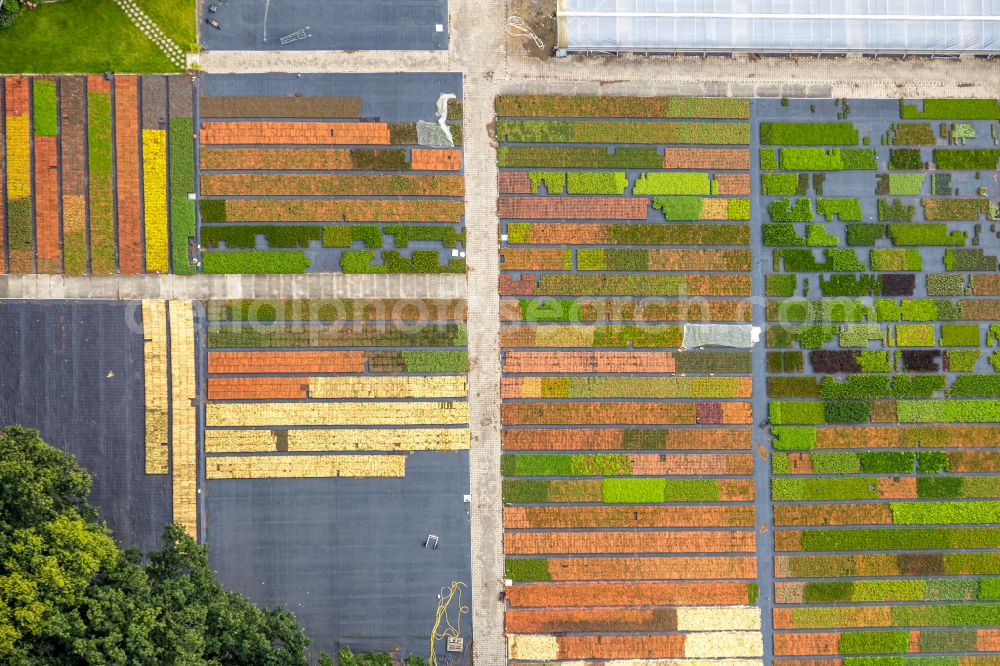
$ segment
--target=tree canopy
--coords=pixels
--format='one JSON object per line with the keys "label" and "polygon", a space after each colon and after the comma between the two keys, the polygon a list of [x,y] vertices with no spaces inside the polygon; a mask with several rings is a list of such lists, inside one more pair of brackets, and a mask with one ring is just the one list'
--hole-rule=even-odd
{"label": "tree canopy", "polygon": [[238,594],[224,590],[211,571],[206,550],[176,525],[165,526],[162,549],[143,555],[134,549],[121,550],[88,501],[91,479],[74,458],[43,442],[37,431],[9,426],[0,436],[0,662],[14,666],[113,665],[144,664],[198,666],[306,666],[309,641],[292,614],[282,609],[260,609]]}

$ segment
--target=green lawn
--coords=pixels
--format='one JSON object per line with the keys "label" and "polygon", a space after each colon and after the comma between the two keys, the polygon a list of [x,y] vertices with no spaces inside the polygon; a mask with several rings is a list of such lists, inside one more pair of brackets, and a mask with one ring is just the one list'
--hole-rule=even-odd
{"label": "green lawn", "polygon": [[[126,14],[111,0],[67,0],[53,4],[41,4],[38,8],[22,12],[12,27],[0,31],[0,73],[98,73],[109,71],[124,73],[165,72],[178,71],[151,41],[132,25]],[[184,50],[193,51],[196,45],[196,0],[137,0],[137,4]]]}

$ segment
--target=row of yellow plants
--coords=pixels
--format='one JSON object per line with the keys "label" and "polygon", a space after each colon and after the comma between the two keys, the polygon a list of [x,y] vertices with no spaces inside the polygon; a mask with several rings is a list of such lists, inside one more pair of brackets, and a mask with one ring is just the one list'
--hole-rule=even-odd
{"label": "row of yellow plants", "polygon": [[147,272],[169,272],[168,222],[166,185],[167,181],[166,138],[166,130],[143,129],[142,134],[143,162],[146,265]]}

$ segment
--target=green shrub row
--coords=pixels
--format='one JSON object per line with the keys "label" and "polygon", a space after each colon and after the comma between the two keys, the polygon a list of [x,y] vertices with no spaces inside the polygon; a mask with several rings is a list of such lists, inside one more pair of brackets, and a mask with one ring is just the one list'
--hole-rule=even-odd
{"label": "green shrub row", "polygon": [[964,275],[946,274],[936,273],[938,274],[927,274],[926,281],[927,292],[929,296],[961,296],[967,293],[966,283],[968,278]]}
{"label": "green shrub row", "polygon": [[566,173],[567,187],[567,193],[571,195],[582,195],[586,194],[599,195],[622,195],[629,186],[628,178],[624,172],[573,172]]}
{"label": "green shrub row", "polygon": [[[89,222],[89,237],[91,268],[92,274],[113,274],[116,268],[114,173],[113,138],[111,121],[112,107],[110,94],[103,92],[87,92],[87,143]],[[80,263],[86,261],[81,252]]]}
{"label": "green shrub row", "polygon": [[714,194],[711,179],[708,173],[696,172],[652,172],[642,174],[637,180],[631,192],[635,195],[707,195]]}
{"label": "green shrub row", "polygon": [[659,503],[675,501],[681,502],[700,501],[718,501],[720,497],[720,490],[716,481],[708,479],[623,478],[607,478],[602,480],[602,498],[604,502],[616,504],[625,503]]}
{"label": "green shrub row", "polygon": [[945,252],[943,260],[946,270],[951,271],[996,271],[998,263],[996,256],[986,255],[982,249],[953,249],[949,248]]}
{"label": "green shrub row", "polygon": [[990,375],[974,374],[957,377],[954,381],[951,388],[951,395],[955,396],[976,397],[1000,397],[1000,375]]}
{"label": "green shrub row", "polygon": [[549,172],[533,171],[528,173],[530,182],[531,192],[537,194],[542,183],[544,182],[547,194],[555,195],[561,194],[565,191],[566,177],[566,172]]}
{"label": "green shrub row", "polygon": [[[251,326],[211,325],[208,329],[207,341],[210,348],[354,347],[465,347],[468,342],[467,328],[465,324],[423,324],[417,327],[395,326],[359,322],[349,326],[304,326],[298,323]],[[378,351],[379,357],[397,360],[404,367],[403,354],[411,352],[389,351]],[[413,351],[412,355],[448,353],[435,351]]]}
{"label": "green shrub row", "polygon": [[910,631],[854,631],[841,633],[838,638],[838,654],[883,654],[904,653],[908,652],[910,636]]}
{"label": "green shrub row", "polygon": [[169,143],[170,199],[170,217],[171,267],[175,274],[196,274],[196,267],[189,258],[189,245],[196,232],[195,202],[187,196],[195,191],[194,168],[193,122],[191,117],[185,116],[170,118],[168,136]]}
{"label": "green shrub row", "polygon": [[811,300],[791,299],[784,301],[771,301],[767,303],[767,320],[772,321],[785,321],[796,322],[800,321],[817,322],[859,322],[867,320],[875,320],[875,309],[859,300],[839,300],[815,299]]}
{"label": "green shrub row", "polygon": [[867,402],[856,400],[836,400],[820,402],[788,401],[774,400],[769,403],[769,415],[771,423],[775,425],[802,425],[832,423],[865,423],[870,420],[871,408]]}
{"label": "green shrub row", "polygon": [[[926,528],[892,527],[890,528],[818,530],[805,531],[802,535],[802,546],[804,551],[836,551],[907,550],[935,550],[959,548],[1000,548],[1000,530],[988,527],[966,527]],[[963,626],[977,626],[979,622],[967,622]]]}
{"label": "green shrub row", "polygon": [[771,430],[772,434],[775,438],[772,443],[776,450],[787,450],[800,451],[812,449],[815,443],[816,437],[816,428],[805,426],[774,426]]}
{"label": "green shrub row", "polygon": [[598,476],[629,475],[632,471],[631,463],[628,455],[618,454],[541,454],[526,453],[522,454],[506,454],[502,456],[501,471],[504,476]]}
{"label": "green shrub row", "polygon": [[991,171],[997,169],[997,162],[1000,157],[1000,150],[996,149],[942,149],[933,150],[933,158],[937,169],[946,170],[984,170]]}
{"label": "green shrub row", "polygon": [[762,122],[760,126],[760,141],[762,145],[858,145],[860,136],[851,123],[803,123],[781,122]]}
{"label": "green shrub row", "polygon": [[898,199],[890,203],[886,200],[878,199],[878,212],[879,220],[885,222],[912,222],[916,211],[915,206],[902,204]]}
{"label": "green shrub row", "polygon": [[811,222],[814,216],[812,205],[812,200],[808,198],[799,198],[793,206],[791,199],[783,198],[771,202],[768,206],[768,212],[773,222]]}
{"label": "green shrub row", "polygon": [[870,250],[870,262],[872,271],[922,271],[922,255],[918,249],[888,248],[879,248]]}
{"label": "green shrub row", "polygon": [[204,273],[236,274],[304,273],[311,261],[300,251],[247,251],[229,252],[207,251],[202,253],[202,269]]}
{"label": "green shrub row", "polygon": [[801,246],[806,244],[806,238],[799,235],[794,224],[786,223],[766,223],[762,225],[763,242],[765,246]]}
{"label": "green shrub row", "polygon": [[773,255],[777,267],[783,259],[785,272],[852,272],[863,271],[867,268],[859,261],[855,250],[838,248],[834,249],[824,249],[825,260],[821,262],[816,261],[811,250],[787,249],[775,250]]}
{"label": "green shrub row", "polygon": [[818,198],[816,202],[816,209],[817,213],[824,216],[828,222],[833,220],[835,214],[838,220],[843,222],[854,221],[860,221],[863,217],[861,206],[858,200],[854,198]]}
{"label": "green shrub row", "polygon": [[458,232],[451,226],[427,225],[387,225],[384,229],[385,233],[394,237],[394,243],[397,248],[407,248],[410,241],[440,241],[445,248],[455,248],[458,242],[465,243],[465,231]]}
{"label": "green shrub row", "polygon": [[740,351],[721,351],[683,351],[674,353],[675,369],[678,374],[711,373],[750,373],[752,364],[751,360],[752,356],[750,352]]}
{"label": "green shrub row", "polygon": [[930,124],[928,123],[898,123],[893,125],[893,134],[892,143],[900,145],[936,145],[936,137]]}
{"label": "green shrub row", "polygon": [[439,351],[427,350],[402,350],[402,355],[407,373],[460,373],[469,372],[468,351],[443,350]]}
{"label": "green shrub row", "polygon": [[308,247],[311,241],[321,240],[323,236],[323,226],[264,225],[244,226],[227,225],[225,226],[203,226],[201,237],[202,245],[209,248],[218,248],[221,242],[225,242],[228,248],[255,248],[257,235],[263,235],[270,248],[299,248]]}
{"label": "green shrub row", "polygon": [[804,355],[802,351],[780,352],[767,351],[767,362],[768,372],[777,373],[794,373],[801,372],[804,368]]}
{"label": "green shrub row", "polygon": [[363,241],[366,248],[378,248],[383,246],[383,237],[382,232],[378,225],[347,225],[343,226],[326,226],[323,230],[323,247],[350,248],[354,241]]}
{"label": "green shrub row", "polygon": [[[745,246],[750,244],[750,225],[744,224],[607,224],[607,244],[612,245],[741,245]],[[512,222],[507,224],[507,235],[509,244],[531,243],[532,230],[535,225],[529,222]]]}
{"label": "green shrub row", "polygon": [[[891,484],[894,477],[852,477],[808,478],[794,477],[777,477],[772,480],[772,499],[783,501],[835,501],[879,499],[879,484],[885,481]],[[917,476],[917,496],[921,499],[978,498],[1000,498],[1000,488],[992,478],[979,476],[939,476]],[[862,471],[861,460],[834,460],[834,465],[828,460],[824,461],[820,455],[820,468],[826,469],[835,466],[857,473]],[[932,464],[939,464],[934,456],[925,456],[923,463],[918,458],[918,471],[932,468]],[[783,431],[808,430],[800,427],[782,426]],[[910,466],[900,473],[913,473],[912,460]],[[778,449],[777,441],[773,444]],[[785,449],[790,450],[807,450],[803,449]]]}
{"label": "green shrub row", "polygon": [[900,100],[900,118],[905,119],[946,120],[1000,120],[1000,105],[993,99],[932,99],[923,99],[923,109],[918,112],[916,104],[908,104]]}
{"label": "green shrub row", "polygon": [[958,230],[948,231],[947,225],[942,223],[933,223],[929,224],[888,224],[889,234],[895,245],[906,246],[935,246],[939,245],[952,246],[961,246],[966,244],[966,232]]}
{"label": "green shrub row", "polygon": [[825,296],[866,296],[881,291],[881,282],[877,277],[867,274],[860,275],[844,274],[836,274],[826,278],[819,276],[821,294]]}
{"label": "green shrub row", "polygon": [[548,560],[544,558],[507,558],[505,561],[505,577],[513,581],[523,581],[527,582],[540,581],[547,581],[551,580],[548,568]]}
{"label": "green shrub row", "polygon": [[[703,197],[691,196],[661,196],[652,198],[652,207],[662,211],[667,221],[691,221],[701,219],[704,202]],[[731,221],[742,221],[750,219],[750,200],[742,198],[729,198],[727,202],[727,219]],[[725,236],[726,229],[723,225],[716,225]],[[627,225],[633,227],[637,227],[640,225]],[[644,244],[653,241],[643,241]]]}
{"label": "green shrub row", "polygon": [[382,250],[382,264],[374,264],[375,252],[366,250],[348,250],[342,253],[340,262],[341,270],[345,273],[389,274],[464,273],[466,268],[465,258],[449,258],[447,264],[441,264],[439,252],[435,250],[414,250],[411,258],[404,257],[396,250]]}
{"label": "green shrub row", "polygon": [[980,328],[978,324],[960,324],[944,323],[941,327],[942,332],[940,342],[941,346],[956,347],[968,346],[971,347],[978,347],[981,342]]}
{"label": "green shrub row", "polygon": [[1000,422],[1000,400],[978,400],[952,399],[945,401],[919,401],[901,400],[897,402],[897,418],[900,423],[983,423]]}
{"label": "green shrub row", "polygon": [[846,227],[846,240],[848,245],[853,246],[872,246],[880,239],[884,237],[886,229],[885,225],[879,224],[848,224]]}
{"label": "green shrub row", "polygon": [[913,149],[906,148],[902,149],[890,149],[890,155],[887,167],[891,170],[921,170],[925,168],[923,163],[920,149]]}
{"label": "green shrub row", "polygon": [[664,157],[658,153],[657,148],[627,147],[617,147],[610,153],[606,147],[529,146],[499,146],[497,150],[498,167],[577,168],[631,168],[638,169],[663,167]]}
{"label": "green shrub row", "polygon": [[761,176],[762,194],[769,196],[803,196],[807,194],[808,186],[808,174],[781,173],[764,173]]}
{"label": "green shrub row", "polygon": [[953,372],[969,372],[973,371],[978,360],[983,353],[979,350],[947,349],[945,352],[948,363],[948,369]]}
{"label": "green shrub row", "polygon": [[827,399],[842,398],[910,398],[919,397],[928,398],[932,396],[934,391],[945,390],[945,377],[941,375],[898,375],[892,377],[881,375],[851,375],[840,381],[830,376],[823,377],[820,384],[820,396]]}
{"label": "green shrub row", "polygon": [[1000,523],[1000,502],[984,501],[971,501],[949,502],[940,501],[936,502],[891,502],[890,506],[894,524],[901,525],[971,524],[989,524]]}
{"label": "green shrub row", "polygon": [[[765,277],[765,287],[766,295],[776,297],[794,297],[797,284],[797,277],[792,274],[778,274],[768,273]],[[765,245],[770,245],[766,239],[766,230],[765,233]],[[765,229],[769,225],[764,225]]]}
{"label": "green shrub row", "polygon": [[684,122],[600,121],[530,120],[497,120],[496,125],[497,140],[514,143],[560,143],[647,144],[750,145],[750,128],[747,122]]}
{"label": "green shrub row", "polygon": [[886,192],[877,191],[876,194],[886,194],[897,196],[913,196],[920,195],[923,188],[923,184],[925,179],[925,174],[921,173],[917,174],[903,173],[890,173],[888,174],[879,174],[879,180],[885,182],[885,188]]}
{"label": "green shrub row", "polygon": [[929,221],[978,221],[983,214],[988,215],[988,219],[994,220],[998,218],[996,205],[984,198],[922,198],[920,203],[923,207],[925,219]]}
{"label": "green shrub row", "polygon": [[744,98],[698,97],[646,97],[636,96],[536,95],[506,94],[497,96],[495,108],[497,116],[586,117],[628,118],[750,118],[750,101]]}
{"label": "green shrub row", "polygon": [[777,170],[780,168],[775,149],[765,148],[761,148],[759,151],[759,166],[761,170]]}
{"label": "green shrub row", "polygon": [[33,79],[32,84],[32,92],[33,132],[34,136],[56,136],[58,132],[58,109],[56,87],[56,81],[40,79]]}
{"label": "green shrub row", "polygon": [[780,164],[782,169],[786,171],[826,171],[849,170],[874,170],[878,168],[876,151],[871,149],[811,148],[781,148],[780,153]]}

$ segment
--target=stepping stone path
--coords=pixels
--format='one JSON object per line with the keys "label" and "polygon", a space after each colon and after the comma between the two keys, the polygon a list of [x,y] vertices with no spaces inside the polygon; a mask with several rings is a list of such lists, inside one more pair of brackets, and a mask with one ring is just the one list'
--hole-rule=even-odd
{"label": "stepping stone path", "polygon": [[168,59],[177,67],[183,69],[185,65],[185,55],[181,48],[161,30],[159,26],[132,0],[115,0],[116,4],[128,15],[134,25],[141,30],[146,37],[156,44]]}

